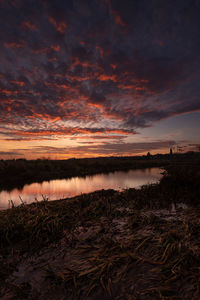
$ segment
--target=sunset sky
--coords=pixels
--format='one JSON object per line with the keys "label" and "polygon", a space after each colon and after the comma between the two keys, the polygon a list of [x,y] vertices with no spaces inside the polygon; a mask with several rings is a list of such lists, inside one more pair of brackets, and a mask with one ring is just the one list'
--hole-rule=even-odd
{"label": "sunset sky", "polygon": [[200,0],[45,0],[0,0],[0,158],[24,158],[31,159],[48,157],[54,159],[119,155],[139,155],[148,153],[167,153],[170,147],[177,151],[199,150],[200,142]]}

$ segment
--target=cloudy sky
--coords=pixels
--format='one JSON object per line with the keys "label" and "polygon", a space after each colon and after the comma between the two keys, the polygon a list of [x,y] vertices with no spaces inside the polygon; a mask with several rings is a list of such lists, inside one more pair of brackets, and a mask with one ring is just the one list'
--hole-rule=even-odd
{"label": "cloudy sky", "polygon": [[64,0],[0,0],[0,158],[39,158],[46,157],[58,159],[74,157],[88,157],[114,155],[139,155],[147,152],[156,153],[168,153],[170,146],[176,151],[197,150],[200,143],[200,17],[200,0]]}

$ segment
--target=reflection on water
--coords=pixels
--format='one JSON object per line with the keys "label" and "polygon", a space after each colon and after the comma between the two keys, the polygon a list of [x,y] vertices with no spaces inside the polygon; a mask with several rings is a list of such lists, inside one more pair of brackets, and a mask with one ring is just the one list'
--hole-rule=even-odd
{"label": "reflection on water", "polygon": [[131,170],[127,172],[119,171],[107,174],[99,174],[91,176],[81,177],[75,177],[68,179],[45,181],[41,183],[34,183],[24,186],[22,190],[16,189],[11,190],[13,191],[4,191],[6,190],[0,192],[0,209],[4,209],[8,208],[9,199],[13,201],[15,205],[21,204],[20,196],[24,202],[29,203],[34,202],[36,198],[39,201],[43,199],[41,195],[45,195],[50,200],[63,199],[61,198],[71,197],[85,193],[89,193],[97,190],[106,189],[110,189],[121,190],[127,188],[137,188],[143,185],[150,183],[154,183],[158,181],[161,177],[161,169],[157,168],[150,168],[152,169],[135,170]]}

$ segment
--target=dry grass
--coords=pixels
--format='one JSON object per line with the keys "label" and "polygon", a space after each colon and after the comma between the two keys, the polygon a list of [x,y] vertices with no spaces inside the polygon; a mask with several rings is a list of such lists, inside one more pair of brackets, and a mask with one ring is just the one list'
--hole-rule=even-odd
{"label": "dry grass", "polygon": [[[121,193],[110,190],[97,192],[67,200],[51,202],[45,201],[10,209],[0,213],[0,244],[1,248],[0,257],[0,298],[5,299],[144,299],[199,299],[200,287],[200,238],[199,234],[200,222],[200,213],[199,202],[200,194],[199,181],[200,177],[199,166],[182,166],[168,168],[168,172],[158,185],[145,186],[140,190],[131,189]],[[177,208],[176,212],[170,211],[172,202],[177,204],[185,201],[189,207],[185,209]]]}

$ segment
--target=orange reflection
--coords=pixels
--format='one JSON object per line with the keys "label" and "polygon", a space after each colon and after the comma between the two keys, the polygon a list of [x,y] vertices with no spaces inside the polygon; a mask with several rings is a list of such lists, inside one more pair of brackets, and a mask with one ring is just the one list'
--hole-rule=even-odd
{"label": "orange reflection", "polygon": [[119,171],[113,173],[105,174],[99,174],[91,176],[82,177],[74,177],[70,179],[53,180],[49,181],[45,181],[41,183],[35,183],[23,186],[23,190],[15,189],[10,192],[4,191],[0,192],[0,209],[4,209],[8,208],[9,200],[13,201],[15,205],[21,204],[20,196],[24,202],[29,203],[34,202],[36,198],[39,202],[43,199],[42,194],[50,200],[62,199],[64,198],[71,197],[85,193],[89,193],[98,190],[105,189],[109,189],[120,190],[128,188],[138,188],[145,184],[157,182],[161,177],[161,169],[157,168],[150,168],[152,169],[135,170],[131,170],[127,172],[123,172]]}

